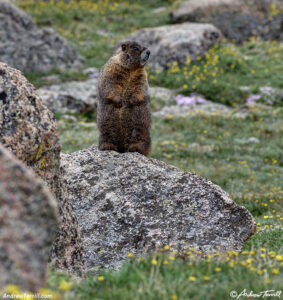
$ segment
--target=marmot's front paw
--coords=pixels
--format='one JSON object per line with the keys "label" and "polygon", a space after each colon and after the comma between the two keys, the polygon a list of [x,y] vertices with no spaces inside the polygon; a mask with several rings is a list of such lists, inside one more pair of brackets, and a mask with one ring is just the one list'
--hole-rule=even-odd
{"label": "marmot's front paw", "polygon": [[115,97],[113,98],[108,98],[106,99],[106,103],[109,105],[113,105],[117,108],[123,107],[122,106],[122,99],[119,97]]}
{"label": "marmot's front paw", "polygon": [[122,99],[120,98],[114,98],[113,101],[114,106],[117,108],[121,108],[122,106]]}
{"label": "marmot's front paw", "polygon": [[134,96],[130,99],[130,103],[132,106],[136,106],[141,104],[142,102],[140,99]]}

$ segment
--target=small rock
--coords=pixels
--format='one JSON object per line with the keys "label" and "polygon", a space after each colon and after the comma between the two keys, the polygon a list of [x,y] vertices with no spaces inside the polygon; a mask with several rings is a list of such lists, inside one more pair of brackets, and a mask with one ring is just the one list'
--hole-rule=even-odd
{"label": "small rock", "polygon": [[62,118],[68,120],[73,121],[71,122],[77,123],[78,121],[76,117],[71,115],[63,115]]}
{"label": "small rock", "polygon": [[251,87],[249,86],[241,86],[239,89],[242,91],[246,92],[250,92],[251,91]]}
{"label": "small rock", "polygon": [[49,82],[55,82],[59,81],[59,76],[57,75],[50,75],[49,76],[45,76],[41,79],[48,81]]}
{"label": "small rock", "polygon": [[174,104],[174,98],[176,94],[176,91],[165,88],[159,87],[149,87],[149,92],[151,100],[152,99],[161,99],[165,106],[166,105]]}
{"label": "small rock", "polygon": [[165,7],[159,7],[155,9],[154,8],[153,13],[155,13],[157,14],[165,11],[168,9]]}
{"label": "small rock", "polygon": [[99,78],[99,74],[100,74],[98,69],[93,67],[89,67],[91,68],[88,68],[84,70],[83,69],[83,73],[87,74],[89,76],[87,77],[91,79],[94,78]]}
{"label": "small rock", "polygon": [[248,140],[249,143],[260,143],[260,140],[258,138],[254,137],[250,137]]}
{"label": "small rock", "polygon": [[206,152],[210,152],[214,150],[214,145],[201,145],[198,143],[193,143],[189,145],[188,144],[188,149],[192,151],[194,151],[200,153]]}

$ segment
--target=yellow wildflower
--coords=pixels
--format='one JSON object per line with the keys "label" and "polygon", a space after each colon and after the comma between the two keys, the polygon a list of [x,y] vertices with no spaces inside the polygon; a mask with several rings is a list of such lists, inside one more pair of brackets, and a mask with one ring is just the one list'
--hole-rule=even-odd
{"label": "yellow wildflower", "polygon": [[59,289],[63,291],[67,291],[70,290],[71,286],[71,283],[66,281],[67,280],[62,280],[59,285]]}

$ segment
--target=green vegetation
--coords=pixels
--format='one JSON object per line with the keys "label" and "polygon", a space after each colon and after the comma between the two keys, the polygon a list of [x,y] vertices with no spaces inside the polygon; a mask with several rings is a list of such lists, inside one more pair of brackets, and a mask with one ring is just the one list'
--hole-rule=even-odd
{"label": "green vegetation", "polygon": [[[206,177],[226,190],[237,203],[248,208],[257,220],[257,232],[245,245],[241,253],[228,252],[224,256],[208,257],[200,261],[201,254],[189,248],[182,257],[178,257],[167,248],[141,259],[129,256],[129,262],[124,264],[120,271],[104,271],[94,276],[90,274],[86,279],[79,283],[65,274],[50,272],[47,287],[65,299],[202,299],[230,299],[229,293],[234,290],[239,293],[244,289],[258,293],[267,290],[278,290],[282,289],[283,255],[282,213],[283,195],[283,107],[262,105],[246,109],[247,117],[243,119],[235,116],[207,115],[200,114],[194,117],[174,118],[170,115],[164,119],[153,118],[152,135],[152,156],[187,171],[194,172]],[[253,39],[241,46],[225,43],[215,46],[205,57],[181,67],[174,62],[165,73],[158,70],[149,73],[149,84],[180,89],[180,93],[188,94],[193,91],[203,94],[207,99],[233,106],[237,112],[241,110],[248,94],[238,87],[249,85],[255,94],[261,86],[271,86],[275,88],[283,89],[283,44],[276,42],[265,42]],[[107,1],[73,1],[69,4],[63,1],[43,2],[32,0],[19,1],[19,5],[29,12],[39,26],[51,26],[59,33],[68,39],[86,60],[86,67],[101,67],[110,55],[114,46],[134,30],[144,27],[151,27],[169,23],[168,11],[175,1]],[[98,135],[94,116],[76,115],[77,123],[58,115],[58,123],[64,152],[72,152],[97,143]],[[79,72],[60,74],[60,80],[83,79],[83,75]],[[38,74],[27,74],[29,79],[38,86],[45,83]],[[164,6],[165,10],[159,13],[153,13],[154,8]],[[157,99],[152,99],[153,108],[160,105],[154,103]]]}

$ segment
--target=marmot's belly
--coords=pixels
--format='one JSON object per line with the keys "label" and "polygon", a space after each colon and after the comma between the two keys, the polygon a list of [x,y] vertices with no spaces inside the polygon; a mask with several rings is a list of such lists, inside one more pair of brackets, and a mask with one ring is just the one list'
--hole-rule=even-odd
{"label": "marmot's belly", "polygon": [[107,125],[107,129],[109,133],[110,134],[114,144],[118,146],[120,152],[121,151],[127,151],[128,147],[130,143],[133,132],[135,128],[135,121],[133,117],[133,108],[123,107],[119,109],[117,109],[117,108],[108,115]]}

